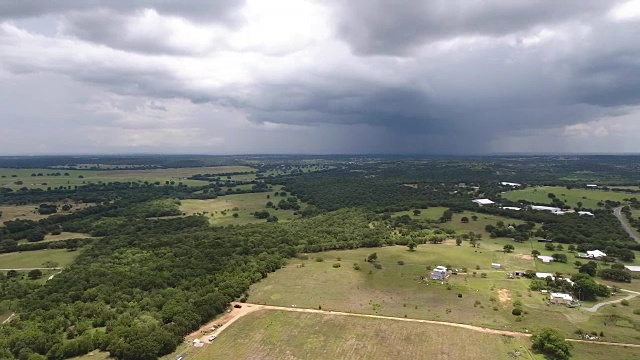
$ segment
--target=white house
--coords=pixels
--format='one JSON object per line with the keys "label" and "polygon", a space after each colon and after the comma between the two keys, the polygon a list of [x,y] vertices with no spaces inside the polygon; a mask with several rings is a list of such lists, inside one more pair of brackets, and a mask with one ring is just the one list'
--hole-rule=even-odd
{"label": "white house", "polygon": [[536,257],[544,263],[549,263],[554,261],[553,257],[551,256],[539,255]]}
{"label": "white house", "polygon": [[506,182],[501,182],[500,184],[503,186],[518,187],[522,186],[522,185],[518,183]]}
{"label": "white house", "polygon": [[640,266],[624,266],[625,271],[629,272],[633,274],[640,274]]}
{"label": "white house", "polygon": [[437,266],[431,273],[430,275],[430,279],[435,280],[446,280],[447,276],[447,268],[443,266]]}
{"label": "white house", "polygon": [[545,211],[554,212],[561,212],[562,210],[561,208],[548,206],[530,205],[529,204],[529,208],[532,210]]}
{"label": "white house", "polygon": [[583,215],[590,216],[594,216],[594,214],[590,212],[586,211],[578,211],[578,213],[581,217]]}
{"label": "white house", "polygon": [[586,187],[591,188],[596,188],[599,186],[595,184],[587,184]]}
{"label": "white house", "polygon": [[493,269],[499,269],[501,268],[501,264],[497,263],[492,263],[491,266]]}
{"label": "white house", "polygon": [[472,201],[480,206],[491,205],[495,204],[496,203],[488,199],[474,199]]}
{"label": "white house", "polygon": [[571,295],[563,293],[551,293],[550,296],[550,303],[554,304],[558,304],[569,305],[573,302],[573,298]]}
{"label": "white house", "polygon": [[510,210],[519,211],[522,209],[519,207],[502,207],[502,209]]}
{"label": "white house", "polygon": [[593,258],[596,259],[607,256],[607,254],[599,250],[594,250],[592,251],[587,251],[587,254],[589,258]]}
{"label": "white house", "polygon": [[544,278],[551,277],[552,279],[556,279],[555,278],[554,274],[549,273],[537,272],[536,273],[536,277],[539,278],[546,279]]}

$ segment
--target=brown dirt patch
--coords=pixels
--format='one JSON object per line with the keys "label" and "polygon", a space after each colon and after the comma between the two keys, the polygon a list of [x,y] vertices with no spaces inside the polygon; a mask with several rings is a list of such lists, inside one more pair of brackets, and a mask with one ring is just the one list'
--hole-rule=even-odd
{"label": "brown dirt patch", "polygon": [[499,300],[502,305],[504,305],[511,300],[510,291],[507,289],[499,289],[498,292]]}
{"label": "brown dirt patch", "polygon": [[517,257],[518,257],[525,260],[532,260],[534,259],[532,255],[528,254],[518,254]]}

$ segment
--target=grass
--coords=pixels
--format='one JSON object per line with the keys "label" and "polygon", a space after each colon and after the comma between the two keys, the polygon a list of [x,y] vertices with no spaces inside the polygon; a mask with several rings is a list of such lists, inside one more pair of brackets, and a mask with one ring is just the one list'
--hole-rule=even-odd
{"label": "grass", "polygon": [[[247,166],[219,166],[217,167],[175,168],[165,169],[127,170],[110,170],[106,171],[86,170],[35,169],[20,169],[0,168],[0,187],[6,187],[14,189],[18,189],[22,187],[46,189],[50,187],[69,186],[79,186],[87,183],[108,182],[144,181],[165,183],[167,181],[181,182],[187,185],[199,186],[209,182],[197,180],[188,180],[187,178],[195,174],[256,171],[255,169]],[[245,178],[254,179],[255,174],[243,177],[239,175],[238,179]],[[31,176],[32,173],[42,173],[44,176]],[[61,172],[61,176],[46,175],[56,173]],[[22,185],[15,184],[16,181],[23,181]],[[70,176],[63,176],[67,172]]]}
{"label": "grass", "polygon": [[533,187],[520,190],[509,191],[502,194],[503,198],[513,201],[525,200],[537,203],[552,203],[547,194],[552,193],[571,207],[577,207],[577,203],[581,202],[583,207],[595,209],[599,207],[597,203],[609,200],[623,202],[634,195],[599,190],[581,189],[573,189],[569,190],[564,187]]}
{"label": "grass", "polygon": [[[262,223],[266,221],[265,219],[257,219],[251,213],[261,210],[266,210],[272,215],[277,216],[280,222],[291,221],[299,216],[294,214],[295,210],[288,210],[269,208],[265,206],[268,201],[272,201],[276,206],[281,197],[273,196],[273,192],[281,190],[279,186],[275,186],[273,191],[262,193],[254,193],[227,195],[219,197],[215,199],[203,200],[182,200],[180,210],[187,215],[206,212],[209,217],[212,224],[222,226],[234,224],[235,225],[241,225],[253,223]],[[235,219],[232,214],[236,212],[239,216]],[[301,203],[301,207],[306,206]]]}
{"label": "grass", "polygon": [[[553,264],[551,268],[540,268],[538,262],[526,257],[530,252],[530,244],[515,244],[516,253],[506,254],[498,251],[508,239],[484,239],[480,248],[472,248],[466,243],[459,247],[450,241],[440,245],[419,245],[417,251],[411,252],[405,247],[398,246],[370,249],[361,249],[310,254],[309,260],[294,259],[286,266],[250,288],[249,302],[283,306],[295,305],[299,307],[351,312],[465,323],[499,329],[519,331],[534,331],[550,325],[547,319],[553,319],[553,327],[570,337],[577,328],[608,332],[608,341],[640,343],[640,331],[620,326],[605,326],[594,314],[559,306],[547,306],[543,294],[528,291],[530,281],[526,279],[506,279],[506,271],[490,269],[491,262],[500,262],[508,271],[532,269],[536,268],[540,271],[555,272],[559,264]],[[447,283],[420,280],[429,275],[429,269],[439,265],[444,265],[456,268],[468,267],[468,274],[452,275]],[[515,299],[521,301],[527,313],[517,320],[511,313]],[[373,265],[364,261],[365,257],[373,251],[377,252],[382,269],[375,269]],[[336,262],[342,263],[340,268],[331,267]],[[353,263],[357,263],[361,270],[354,270]],[[323,262],[314,261],[316,257],[323,257]],[[563,263],[573,272],[573,265]],[[481,273],[486,273],[486,278],[481,278]],[[405,265],[398,265],[398,261],[403,261]]]}
{"label": "grass", "polygon": [[521,359],[533,359],[525,348],[530,342],[526,339],[486,334],[470,330],[436,325],[405,322],[395,320],[375,319],[269,310],[261,310],[247,315],[235,323],[211,344],[199,349],[195,348],[186,357],[190,359],[199,360],[222,358],[229,359],[383,359],[396,358],[419,359],[489,359],[493,360],[510,359],[508,352],[519,349],[524,353]]}
{"label": "grass", "polygon": [[0,268],[28,268],[43,267],[43,263],[49,261],[57,263],[59,267],[64,267],[68,265],[79,255],[79,251],[70,251],[63,249],[52,249],[50,250],[41,250],[4,254],[0,254]]}

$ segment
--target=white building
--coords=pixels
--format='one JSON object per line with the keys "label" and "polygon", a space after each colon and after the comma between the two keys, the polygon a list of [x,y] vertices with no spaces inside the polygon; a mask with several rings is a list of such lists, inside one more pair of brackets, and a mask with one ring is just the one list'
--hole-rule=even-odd
{"label": "white building", "polygon": [[592,251],[587,251],[587,254],[589,258],[593,258],[596,259],[607,256],[607,254],[599,250],[594,250]]}
{"label": "white building", "polygon": [[554,261],[553,257],[551,256],[539,255],[536,257],[544,263],[549,263]]}
{"label": "white building", "polygon": [[492,205],[496,203],[488,199],[474,199],[472,201],[480,206]]}
{"label": "white building", "polygon": [[447,276],[447,268],[443,266],[437,266],[431,273],[430,275],[430,279],[435,280],[446,280]]}
{"label": "white building", "polygon": [[571,295],[563,293],[551,293],[550,296],[550,303],[554,304],[558,304],[569,305],[573,302],[573,298]]}
{"label": "white building", "polygon": [[522,186],[522,185],[518,183],[506,182],[501,182],[500,184],[503,186],[518,187]]}
{"label": "white building", "polygon": [[590,212],[586,211],[578,211],[578,213],[581,217],[583,215],[590,216],[594,216],[594,214]]}
{"label": "white building", "polygon": [[634,274],[640,274],[640,266],[625,266],[624,265],[625,271],[630,272]]}
{"label": "white building", "polygon": [[591,188],[596,188],[599,186],[595,184],[587,184],[586,187]]}
{"label": "white building", "polygon": [[523,210],[519,207],[502,207],[502,209],[511,210],[518,211]]}
{"label": "white building", "polygon": [[493,269],[499,269],[501,268],[501,264],[497,263],[492,263],[491,266]]}

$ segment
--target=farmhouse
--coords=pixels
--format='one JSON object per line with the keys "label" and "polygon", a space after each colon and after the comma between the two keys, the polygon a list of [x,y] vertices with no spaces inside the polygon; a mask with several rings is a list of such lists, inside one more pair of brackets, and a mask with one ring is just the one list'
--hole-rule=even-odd
{"label": "farmhouse", "polygon": [[519,211],[522,209],[519,207],[502,207],[502,209],[510,210]]}
{"label": "farmhouse", "polygon": [[487,206],[495,204],[496,203],[488,199],[474,199],[472,201],[482,207],[483,206]]}
{"label": "farmhouse", "polygon": [[564,215],[565,213],[561,208],[548,206],[530,205],[529,204],[529,209],[533,210],[542,211],[548,211],[554,214],[559,215]]}
{"label": "farmhouse", "polygon": [[551,256],[539,255],[536,257],[544,263],[549,263],[554,261],[553,257]]}
{"label": "farmhouse", "polygon": [[607,255],[607,254],[599,250],[595,250],[591,251],[587,251],[587,256],[590,258],[598,259],[602,257],[606,257]]}
{"label": "farmhouse", "polygon": [[581,217],[583,215],[590,216],[595,216],[594,214],[588,211],[578,211],[578,213]]}
{"label": "farmhouse", "polygon": [[573,301],[573,297],[571,295],[563,293],[551,293],[550,296],[550,303],[553,304],[571,305]]}
{"label": "farmhouse", "polygon": [[491,266],[493,269],[499,269],[501,268],[501,264],[497,263],[492,263]]}
{"label": "farmhouse", "polygon": [[537,272],[536,273],[536,277],[539,278],[546,279],[544,278],[551,277],[552,279],[556,279],[555,278],[554,274],[549,273]]}
{"label": "farmhouse", "polygon": [[640,275],[640,266],[624,266],[624,270],[633,274]]}
{"label": "farmhouse", "polygon": [[502,186],[519,187],[522,185],[518,183],[506,182],[502,182],[500,183]]}
{"label": "farmhouse", "polygon": [[437,266],[431,273],[430,275],[430,279],[435,280],[446,280],[447,276],[447,268],[443,266]]}

